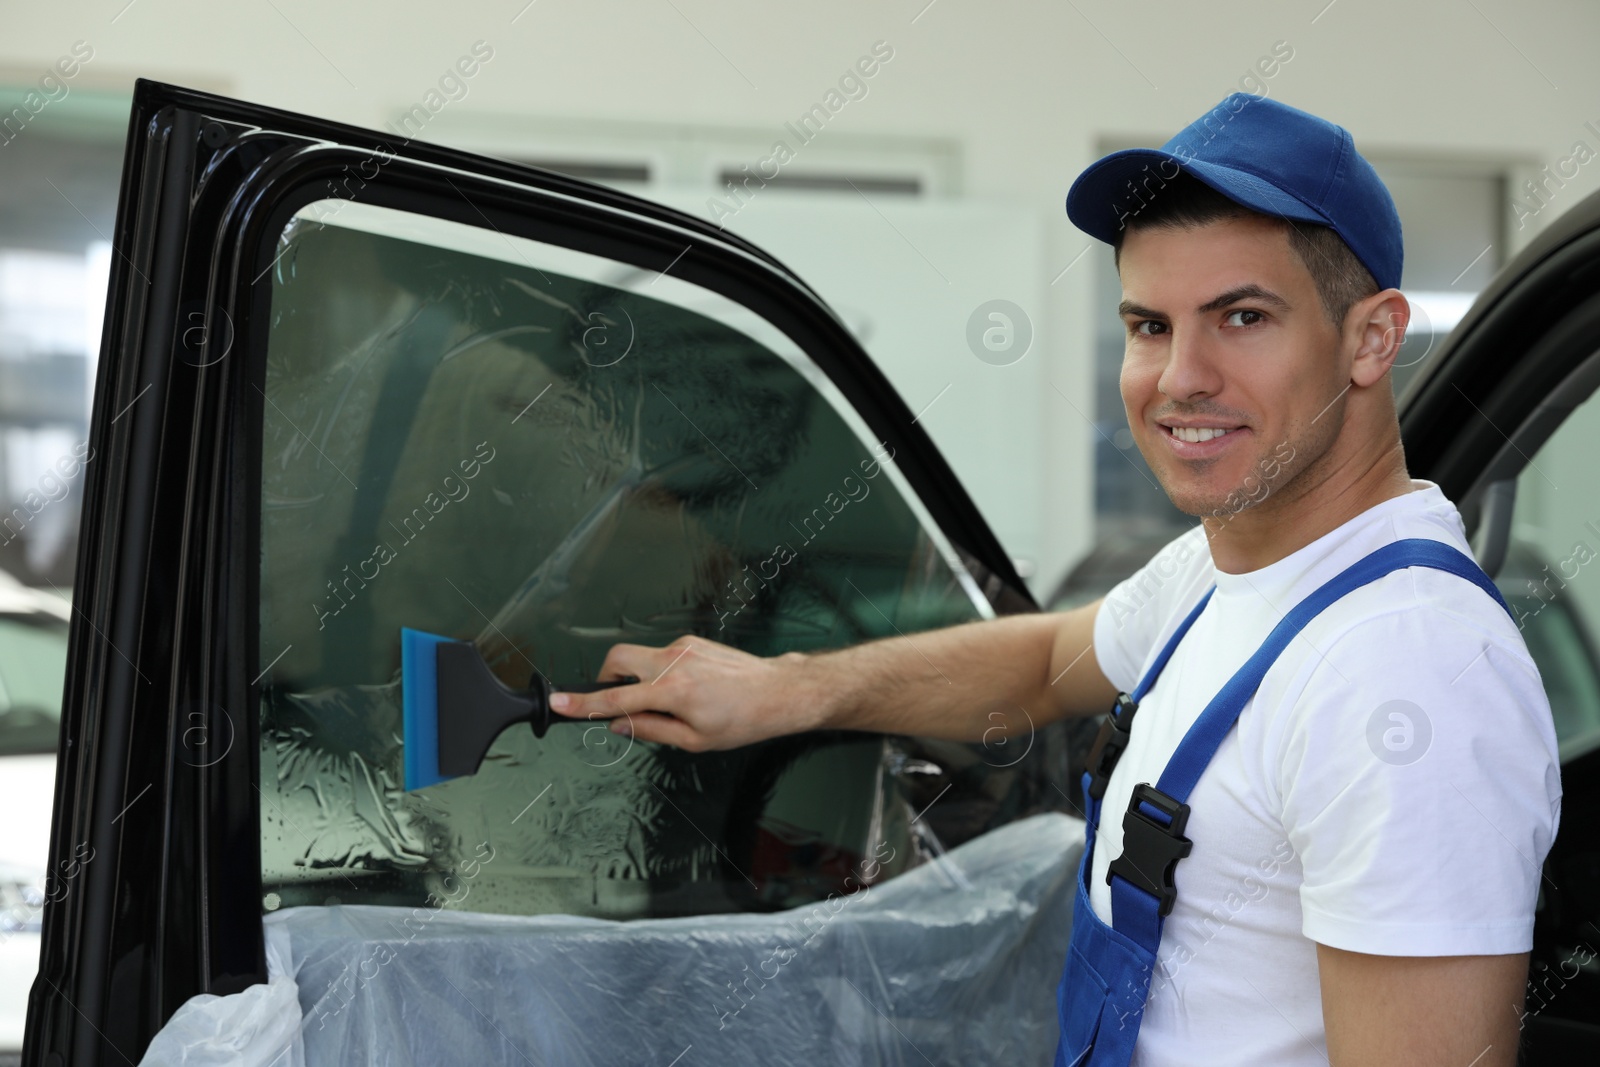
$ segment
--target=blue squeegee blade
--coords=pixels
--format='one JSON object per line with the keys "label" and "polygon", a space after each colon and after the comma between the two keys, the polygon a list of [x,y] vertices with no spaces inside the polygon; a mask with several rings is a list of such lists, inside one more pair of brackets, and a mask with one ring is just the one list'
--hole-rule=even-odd
{"label": "blue squeegee blade", "polygon": [[409,628],[401,628],[405,791],[411,792],[448,780],[439,773],[437,647],[450,639]]}

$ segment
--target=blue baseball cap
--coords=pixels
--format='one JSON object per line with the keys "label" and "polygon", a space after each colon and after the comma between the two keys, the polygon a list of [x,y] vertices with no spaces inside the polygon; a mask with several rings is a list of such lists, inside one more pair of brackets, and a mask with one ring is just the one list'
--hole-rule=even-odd
{"label": "blue baseball cap", "polygon": [[1111,153],[1091,165],[1074,182],[1065,201],[1070,220],[1091,236],[1111,244],[1126,222],[1159,197],[1163,185],[1184,171],[1240,205],[1259,213],[1327,226],[1338,234],[1382,289],[1399,287],[1403,262],[1402,228],[1393,199],[1374,169],[1357,151],[1347,130],[1299,109],[1256,94],[1235,92],[1157,149],[1132,149]]}

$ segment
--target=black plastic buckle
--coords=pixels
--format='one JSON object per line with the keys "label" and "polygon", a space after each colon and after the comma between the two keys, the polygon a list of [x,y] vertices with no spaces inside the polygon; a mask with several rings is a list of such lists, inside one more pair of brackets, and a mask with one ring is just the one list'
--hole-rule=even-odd
{"label": "black plastic buckle", "polygon": [[[1190,854],[1193,843],[1183,835],[1191,808],[1146,783],[1140,783],[1134,789],[1123,824],[1123,853],[1111,862],[1107,875],[1107,883],[1117,876],[1159,898],[1159,915],[1170,914],[1176,899],[1174,876],[1176,863]],[[1148,804],[1167,816],[1168,822],[1164,824],[1141,809],[1141,804]]]}
{"label": "black plastic buckle", "polygon": [[1113,707],[1104,720],[1089,754],[1087,766],[1092,774],[1088,792],[1095,801],[1103,798],[1111,775],[1131,737],[1131,725],[1139,705],[1126,693],[1119,693]]}

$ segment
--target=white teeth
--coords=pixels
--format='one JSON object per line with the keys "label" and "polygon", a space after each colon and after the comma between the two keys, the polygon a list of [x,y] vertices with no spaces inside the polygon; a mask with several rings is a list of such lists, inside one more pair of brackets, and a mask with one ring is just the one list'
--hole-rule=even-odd
{"label": "white teeth", "polygon": [[1232,431],[1215,428],[1197,428],[1171,427],[1171,433],[1180,439],[1188,442],[1195,443],[1203,442],[1223,435]]}

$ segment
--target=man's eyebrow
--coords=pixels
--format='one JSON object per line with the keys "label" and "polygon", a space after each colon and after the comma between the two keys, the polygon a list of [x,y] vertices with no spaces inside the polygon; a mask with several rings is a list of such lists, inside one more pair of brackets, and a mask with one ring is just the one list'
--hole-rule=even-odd
{"label": "man's eyebrow", "polygon": [[[1236,303],[1249,300],[1267,304],[1283,311],[1292,310],[1292,305],[1279,295],[1258,284],[1249,283],[1224,292],[1196,309],[1198,313],[1204,314],[1223,309]],[[1164,320],[1168,317],[1162,312],[1153,310],[1125,299],[1118,306],[1119,317],[1134,317]]]}
{"label": "man's eyebrow", "polygon": [[1292,310],[1292,306],[1281,296],[1255,283],[1249,283],[1224,292],[1196,309],[1200,313],[1204,314],[1222,309],[1239,302],[1249,300],[1271,305],[1282,311]]}

